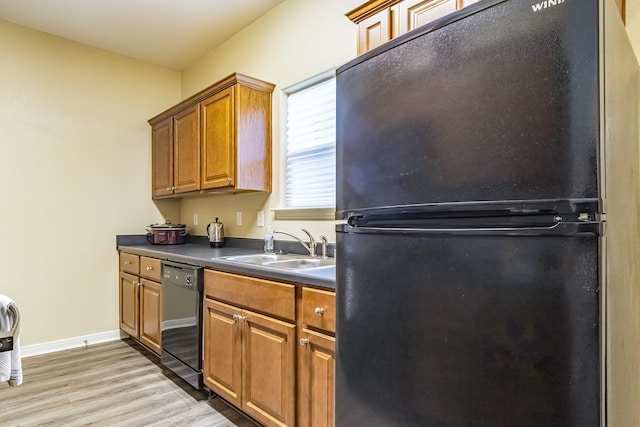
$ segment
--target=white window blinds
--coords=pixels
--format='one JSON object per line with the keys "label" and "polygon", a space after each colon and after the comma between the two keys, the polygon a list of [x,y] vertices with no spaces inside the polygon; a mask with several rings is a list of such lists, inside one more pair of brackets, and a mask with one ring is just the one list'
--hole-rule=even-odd
{"label": "white window blinds", "polygon": [[285,208],[323,208],[335,206],[336,164],[335,136],[336,120],[336,87],[335,76],[314,85],[289,94],[287,103]]}

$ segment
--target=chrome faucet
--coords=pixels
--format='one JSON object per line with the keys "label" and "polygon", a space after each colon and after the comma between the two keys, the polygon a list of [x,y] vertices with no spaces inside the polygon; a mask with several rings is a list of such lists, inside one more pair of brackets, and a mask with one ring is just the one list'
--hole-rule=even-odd
{"label": "chrome faucet", "polygon": [[315,257],[316,255],[316,242],[312,235],[306,229],[302,229],[303,232],[307,234],[310,240],[309,244],[308,244],[299,238],[293,235],[286,232],[278,231],[274,231],[274,234],[283,234],[291,237],[298,241],[305,249],[309,252],[310,256]]}
{"label": "chrome faucet", "polygon": [[320,237],[322,245],[322,257],[323,259],[327,259],[327,252],[328,240],[324,235],[320,236]]}

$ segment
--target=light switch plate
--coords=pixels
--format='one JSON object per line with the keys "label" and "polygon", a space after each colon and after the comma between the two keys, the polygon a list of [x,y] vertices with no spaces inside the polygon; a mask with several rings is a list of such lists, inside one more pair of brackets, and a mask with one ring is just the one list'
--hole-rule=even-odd
{"label": "light switch plate", "polygon": [[258,211],[257,214],[257,227],[264,227],[264,211]]}
{"label": "light switch plate", "polygon": [[237,212],[236,213],[236,225],[238,226],[242,226],[242,213],[243,212],[239,211]]}

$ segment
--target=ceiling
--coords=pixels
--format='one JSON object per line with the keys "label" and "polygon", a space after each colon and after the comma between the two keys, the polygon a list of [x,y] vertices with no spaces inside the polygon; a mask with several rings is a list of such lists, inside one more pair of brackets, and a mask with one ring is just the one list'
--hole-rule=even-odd
{"label": "ceiling", "polygon": [[284,0],[0,0],[0,19],[85,44],[176,70],[183,70],[206,53],[254,21]]}

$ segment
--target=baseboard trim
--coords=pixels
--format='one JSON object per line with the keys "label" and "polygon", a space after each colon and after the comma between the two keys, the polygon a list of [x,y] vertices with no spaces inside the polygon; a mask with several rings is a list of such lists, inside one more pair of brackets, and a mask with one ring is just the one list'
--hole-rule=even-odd
{"label": "baseboard trim", "polygon": [[75,337],[54,341],[31,345],[25,346],[21,346],[20,351],[23,358],[50,353],[56,352],[64,350],[117,340],[121,338],[119,330],[113,330],[104,332]]}

